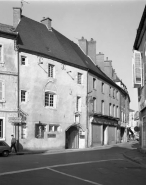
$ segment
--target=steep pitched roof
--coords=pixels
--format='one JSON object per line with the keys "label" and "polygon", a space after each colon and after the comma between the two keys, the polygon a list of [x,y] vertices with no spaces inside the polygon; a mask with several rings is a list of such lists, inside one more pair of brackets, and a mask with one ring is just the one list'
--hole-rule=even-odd
{"label": "steep pitched roof", "polygon": [[21,20],[16,29],[17,30],[15,31],[19,33],[19,38],[18,43],[20,50],[27,50],[25,51],[31,52],[38,53],[38,55],[44,55],[47,57],[54,59],[61,60],[62,62],[66,62],[68,65],[72,65],[77,66],[86,70],[88,70],[101,78],[106,81],[107,81],[114,86],[119,89],[124,93],[126,92],[117,85],[104,73],[93,63],[89,57],[85,55],[78,45],[73,42],[57,31],[56,31],[53,27],[51,31],[47,29],[47,27],[43,24],[39,22],[33,20],[24,16],[22,16]]}
{"label": "steep pitched roof", "polygon": [[0,23],[0,32],[2,32],[10,34],[17,35],[16,31],[15,33],[14,30],[13,26],[8,25]]}
{"label": "steep pitched roof", "polygon": [[137,30],[136,38],[135,39],[133,48],[137,50],[139,47],[140,42],[139,44],[140,37],[144,36],[143,35],[142,31],[143,33],[145,29],[142,28],[145,27],[146,27],[145,25],[146,19],[146,4],[145,7],[140,21],[139,26]]}

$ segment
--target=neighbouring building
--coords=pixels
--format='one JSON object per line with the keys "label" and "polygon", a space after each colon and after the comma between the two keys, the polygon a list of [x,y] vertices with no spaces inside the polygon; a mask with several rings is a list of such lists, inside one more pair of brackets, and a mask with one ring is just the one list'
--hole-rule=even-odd
{"label": "neighbouring building", "polygon": [[87,103],[88,109],[88,133],[89,131],[88,145],[90,146],[111,144],[119,142],[127,142],[127,131],[126,126],[128,122],[129,107],[130,99],[126,87],[124,90],[123,86],[119,86],[115,81],[116,76],[112,67],[112,61],[108,60],[108,57],[105,61],[103,53],[96,54],[96,41],[93,40],[93,38],[88,42],[83,36],[79,41],[79,45],[86,55],[90,57],[98,70],[97,74],[93,72],[88,71],[88,105]]}
{"label": "neighbouring building", "polygon": [[[1,108],[0,112],[1,116],[0,134],[0,139],[5,140],[10,144],[10,136],[13,132],[17,139],[19,148],[30,149],[69,148],[83,148],[97,145],[110,144],[122,141],[121,132],[122,123],[121,118],[121,107],[124,113],[122,117],[124,123],[129,104],[129,98],[127,105],[125,102],[129,96],[127,91],[118,85],[107,75],[100,69],[97,63],[96,48],[96,43],[92,38],[90,42],[82,38],[79,42],[79,46],[54,29],[50,18],[45,18],[40,22],[35,21],[22,15],[22,9],[17,7],[13,9],[13,26],[0,25],[0,59],[4,64],[0,65],[1,87],[1,98],[3,95],[3,82],[5,82],[5,101],[0,102]],[[121,105],[121,96],[123,96],[123,104]],[[107,68],[106,72],[108,75],[108,62],[107,63]],[[2,130],[5,134],[3,138]]]}
{"label": "neighbouring building", "polygon": [[145,25],[146,19],[146,6],[145,6],[140,22],[138,27],[136,36],[133,47],[132,69],[133,71],[133,87],[136,88],[137,88],[138,94],[139,115],[140,123],[140,129],[141,141],[140,141],[142,150],[143,149],[146,149],[146,82],[145,84],[146,76],[146,23]]}
{"label": "neighbouring building", "polygon": [[16,41],[17,37],[17,33],[12,31],[13,27],[4,24],[0,24],[0,140],[6,140],[10,143],[11,134],[15,132],[16,131],[16,127],[9,121],[10,117],[18,117],[18,67]]}

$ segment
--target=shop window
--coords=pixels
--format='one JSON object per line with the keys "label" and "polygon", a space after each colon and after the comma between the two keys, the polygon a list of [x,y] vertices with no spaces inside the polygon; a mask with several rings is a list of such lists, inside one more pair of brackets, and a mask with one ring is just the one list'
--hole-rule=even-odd
{"label": "shop window", "polygon": [[35,137],[38,138],[44,138],[44,133],[46,130],[46,125],[39,124],[35,124]]}
{"label": "shop window", "polygon": [[59,127],[61,126],[54,124],[50,124],[49,127],[49,132],[58,132],[59,131]]}

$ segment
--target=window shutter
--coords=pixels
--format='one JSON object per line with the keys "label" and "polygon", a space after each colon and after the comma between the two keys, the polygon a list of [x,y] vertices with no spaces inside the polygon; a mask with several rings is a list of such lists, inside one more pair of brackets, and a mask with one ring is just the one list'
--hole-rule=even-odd
{"label": "window shutter", "polygon": [[3,102],[5,101],[5,85],[3,81],[0,81],[0,101]]}
{"label": "window shutter", "polygon": [[140,87],[142,84],[142,64],[141,53],[138,51],[134,50],[133,57],[133,62],[132,60],[133,65],[132,63],[133,73],[133,82],[134,88]]}

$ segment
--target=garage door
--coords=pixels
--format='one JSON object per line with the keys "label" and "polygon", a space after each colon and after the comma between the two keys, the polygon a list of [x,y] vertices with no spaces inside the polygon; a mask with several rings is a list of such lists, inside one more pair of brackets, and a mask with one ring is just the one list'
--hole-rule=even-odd
{"label": "garage door", "polygon": [[101,125],[98,125],[92,124],[92,146],[101,145]]}
{"label": "garage door", "polygon": [[115,131],[115,127],[109,126],[108,131],[108,142],[109,144],[113,144],[116,143]]}

